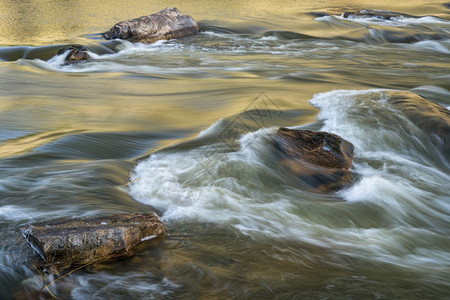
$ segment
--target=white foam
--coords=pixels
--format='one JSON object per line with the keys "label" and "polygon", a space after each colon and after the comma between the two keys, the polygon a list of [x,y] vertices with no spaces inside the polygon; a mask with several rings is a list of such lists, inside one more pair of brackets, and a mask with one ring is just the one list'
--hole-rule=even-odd
{"label": "white foam", "polygon": [[127,295],[133,295],[139,299],[143,299],[155,294],[170,298],[171,293],[181,286],[164,277],[157,281],[155,281],[155,276],[148,272],[129,272],[119,275],[115,275],[105,272],[99,272],[95,274],[84,274],[80,276],[74,274],[73,279],[79,283],[71,290],[70,295],[72,299],[101,299],[110,298],[112,294],[120,295],[124,293]]}
{"label": "white foam", "polygon": [[450,54],[450,39],[445,39],[447,40],[432,40],[420,41],[410,45],[402,45],[406,48],[412,48],[417,50],[426,51],[430,51],[437,52],[445,54]]}
{"label": "white foam", "polygon": [[411,195],[411,191],[410,186],[396,182],[392,182],[392,181],[382,177],[385,174],[375,174],[371,176],[365,176],[358,182],[349,188],[340,192],[339,194],[348,201],[358,201],[372,202],[383,207],[389,206],[397,211],[397,213],[405,214],[403,209],[398,200]]}
{"label": "white foam", "polygon": [[444,19],[432,16],[423,16],[425,17],[413,18],[402,18],[398,20],[393,20],[395,21],[408,24],[429,24],[446,25],[450,25],[450,22]]}
{"label": "white foam", "polygon": [[200,132],[197,136],[198,137],[203,137],[210,136],[216,133],[223,126],[223,119],[220,119],[214,123],[206,129],[201,131]]}
{"label": "white foam", "polygon": [[358,134],[358,128],[355,128],[353,122],[349,122],[349,113],[355,106],[360,105],[356,99],[360,96],[383,91],[382,89],[374,89],[370,90],[337,90],[330,92],[320,93],[316,94],[309,102],[314,106],[320,108],[318,119],[324,122],[324,126],[320,130],[332,132],[350,140],[358,148],[363,147],[364,143],[365,132],[361,129],[360,134]]}
{"label": "white foam", "polygon": [[[70,50],[68,50],[62,54],[56,55],[48,60],[44,61],[40,59],[35,59],[31,62],[41,68],[57,72],[67,72],[71,73],[120,71],[134,73],[138,72],[143,73],[166,74],[168,69],[145,64],[133,65],[131,62],[143,56],[148,56],[154,53],[180,52],[183,51],[183,47],[172,41],[161,40],[151,44],[133,43],[123,40],[117,40],[121,43],[117,47],[119,51],[116,53],[99,55],[88,50],[89,60],[83,62],[65,65],[65,58]],[[192,68],[177,68],[177,72],[193,71]],[[20,64],[25,60],[19,60]]]}
{"label": "white foam", "polygon": [[[355,147],[355,158],[358,162],[354,164],[355,171],[362,175],[361,180],[349,188],[338,193],[349,202],[370,202],[388,209],[394,210],[392,214],[405,215],[407,211],[416,210],[433,214],[438,218],[443,217],[438,208],[445,200],[442,195],[438,197],[429,191],[436,188],[443,189],[450,180],[450,176],[440,171],[432,162],[423,159],[420,150],[425,149],[431,150],[432,144],[425,146],[422,141],[417,138],[417,133],[426,136],[399,111],[391,107],[387,101],[385,93],[381,90],[348,91],[340,90],[315,95],[310,102],[315,106],[320,108],[319,119],[325,122],[321,130],[335,133],[352,142]],[[370,162],[376,161],[382,163],[376,167],[372,167],[365,161]],[[423,205],[424,201],[437,202],[434,207]],[[397,127],[391,128],[394,123]],[[401,130],[400,126],[407,129]]]}
{"label": "white foam", "polygon": [[221,33],[210,31],[203,31],[200,33],[206,35],[211,36],[224,37],[228,37],[233,34],[229,33]]}
{"label": "white foam", "polygon": [[347,19],[342,16],[336,16],[336,18],[362,24],[369,25],[378,25],[382,24],[392,26],[403,26],[408,24],[423,25],[450,25],[450,22],[446,21],[446,20],[431,16],[428,16],[416,18],[401,16],[392,18],[388,20],[384,20],[380,18],[376,17],[371,17],[350,15]]}
{"label": "white foam", "polygon": [[421,86],[411,89],[412,92],[419,93],[419,94],[422,92],[431,93],[437,95],[442,95],[443,97],[450,98],[450,91],[444,88],[438,86],[428,85],[423,85],[425,86]]}
{"label": "white foam", "polygon": [[63,65],[65,62],[65,58],[69,53],[71,50],[69,49],[64,52],[64,53],[56,55],[47,61],[49,65]]}
{"label": "white foam", "polygon": [[[300,190],[294,190],[286,186],[273,185],[269,178],[265,183],[261,178],[268,178],[275,171],[268,167],[267,161],[272,159],[269,144],[276,128],[264,128],[238,137],[239,150],[233,152],[223,144],[207,144],[194,149],[162,151],[153,154],[146,160],[138,164],[131,179],[137,179],[131,186],[131,194],[137,201],[155,207],[162,212],[162,221],[167,222],[174,220],[190,222],[211,222],[225,226],[232,226],[243,233],[256,238],[260,236],[293,239],[349,255],[365,257],[413,268],[428,256],[416,253],[407,260],[397,252],[411,253],[404,241],[417,234],[417,229],[410,225],[419,219],[427,229],[445,221],[449,211],[444,192],[450,177],[436,168],[425,163],[402,147],[411,144],[408,136],[397,134],[395,130],[386,134],[390,122],[405,122],[400,113],[391,107],[383,90],[350,91],[340,90],[315,95],[310,103],[320,108],[319,119],[325,124],[321,130],[336,133],[354,143],[356,152],[354,169],[360,176],[360,180],[348,188],[340,191],[337,195],[346,201],[348,210],[355,203],[366,203],[383,211],[383,217],[402,229],[397,231],[386,228],[355,228],[349,219],[349,227],[334,227],[331,220],[327,220],[327,210],[334,208],[315,203],[315,196]],[[198,138],[213,137],[221,133],[223,122],[219,121],[200,134]],[[439,262],[440,258],[433,253],[428,253],[429,259]],[[424,228],[420,233],[426,236],[433,233]],[[385,120],[376,118],[379,114],[390,117]],[[393,149],[387,141],[393,140]],[[440,190],[441,194],[435,194],[433,190]]]}
{"label": "white foam", "polygon": [[279,40],[278,37],[274,36],[264,36],[259,39],[264,41],[267,40],[271,41],[275,40]]}
{"label": "white foam", "polygon": [[322,121],[324,125],[320,130],[332,132],[339,135],[349,140],[355,145],[358,155],[373,156],[375,152],[383,159],[389,156],[397,160],[410,161],[415,161],[422,164],[420,155],[414,158],[410,156],[412,147],[418,147],[418,149],[427,149],[431,145],[424,145],[423,142],[417,139],[417,135],[421,135],[426,136],[427,134],[417,127],[406,117],[404,113],[397,108],[393,107],[388,101],[388,90],[373,89],[360,91],[350,90],[338,90],[330,92],[316,94],[309,102],[314,106],[320,108],[318,119]]}
{"label": "white foam", "polygon": [[153,239],[157,237],[156,235],[151,235],[143,238],[141,238],[141,241],[145,241]]}
{"label": "white foam", "polygon": [[[241,219],[253,219],[255,209],[270,212],[275,205],[282,212],[290,202],[283,199],[279,199],[274,195],[261,195],[259,191],[253,190],[245,185],[245,181],[252,181],[252,169],[263,168],[261,160],[267,147],[264,144],[264,140],[274,129],[263,129],[244,135],[240,138],[241,150],[236,152],[228,152],[225,145],[208,145],[182,153],[155,153],[148,159],[137,166],[132,179],[137,179],[131,187],[131,193],[140,202],[154,206],[163,212],[162,220],[181,219],[195,219],[213,222],[232,222]],[[247,165],[248,174],[244,173]],[[212,128],[218,126],[213,124]]]}
{"label": "white foam", "polygon": [[95,211],[85,213],[80,215],[80,212],[74,207],[69,207],[62,209],[54,209],[50,211],[41,211],[35,208],[16,205],[4,205],[0,207],[0,220],[5,219],[11,221],[33,221],[39,219],[49,219],[64,216],[72,216],[75,214],[82,216],[87,216],[91,214],[95,213]]}
{"label": "white foam", "polygon": [[35,218],[42,217],[48,215],[48,213],[46,212],[40,212],[33,209],[31,209],[23,207],[16,205],[5,205],[0,207],[0,218],[3,218],[7,220],[26,220],[31,218]]}
{"label": "white foam", "polygon": [[[250,188],[257,180],[259,172],[270,174],[272,170],[268,169],[266,162],[271,154],[267,145],[276,128],[265,128],[239,137],[240,150],[235,152],[223,152],[221,145],[207,145],[185,152],[155,153],[147,160],[138,165],[132,179],[138,179],[132,187],[131,192],[138,201],[154,206],[163,211],[163,219],[193,218],[213,222],[230,222],[235,219],[248,218],[260,223],[252,216],[257,209],[269,210],[273,207],[266,202],[261,203],[254,200],[262,197],[278,203],[281,214],[287,212],[283,209],[288,207],[289,201],[281,205],[290,196],[266,193]],[[413,205],[420,206],[419,202],[434,196],[414,186],[418,183],[443,185],[449,177],[437,169],[412,156],[410,152],[402,150],[411,144],[404,136],[383,126],[382,122],[388,122],[403,121],[401,114],[390,107],[385,98],[384,90],[349,91],[339,90],[315,95],[311,103],[321,109],[318,117],[325,123],[321,130],[336,133],[355,144],[356,160],[385,162],[379,167],[375,168],[363,163],[355,163],[355,170],[362,175],[362,180],[338,194],[349,202],[370,202],[392,209],[394,214],[402,214]],[[220,120],[198,136],[216,135],[221,126]],[[238,228],[251,228],[263,231],[272,231],[258,223],[253,226],[237,224]],[[378,120],[376,114],[391,114],[394,119]],[[406,180],[397,174],[406,174],[410,177]],[[242,174],[233,174],[233,168]],[[368,120],[370,125],[363,125]],[[354,117],[359,116],[359,120]]]}

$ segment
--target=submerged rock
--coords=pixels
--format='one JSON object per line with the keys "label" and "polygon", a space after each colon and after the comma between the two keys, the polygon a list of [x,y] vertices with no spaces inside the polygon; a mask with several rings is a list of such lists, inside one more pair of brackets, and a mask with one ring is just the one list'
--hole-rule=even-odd
{"label": "submerged rock", "polygon": [[307,130],[293,130],[285,128],[280,128],[275,136],[275,146],[280,151],[281,156],[279,165],[283,172],[286,172],[295,176],[310,187],[323,192],[327,192],[332,191],[349,184],[351,180],[349,169],[351,169],[354,152],[354,148],[352,144],[344,139],[334,134],[325,132],[315,132]]}
{"label": "submerged rock", "polygon": [[309,12],[305,14],[310,15],[316,18],[321,17],[329,16],[329,14],[324,12]]}
{"label": "submerged rock", "polygon": [[98,259],[106,259],[118,256],[131,255],[130,250],[143,241],[165,236],[165,229],[163,224],[154,213],[138,213],[134,214],[125,214],[97,217],[89,217],[76,219],[68,218],[63,218],[34,224],[21,228],[21,230],[25,238],[34,250],[40,255],[47,265],[62,269],[75,265],[80,265],[92,262]]}
{"label": "submerged rock", "polygon": [[367,9],[363,10],[354,12],[344,12],[341,17],[348,18],[377,18],[383,20],[390,20],[394,18],[400,18],[404,17],[413,18],[417,18],[415,17],[410,15],[394,12],[378,10],[371,10]]}
{"label": "submerged rock", "polygon": [[57,55],[61,55],[69,51],[71,51],[66,55],[65,60],[65,65],[68,65],[82,61],[88,60],[90,58],[86,48],[82,46],[70,46],[59,50]]}
{"label": "submerged rock", "polygon": [[199,27],[195,20],[189,16],[181,14],[177,8],[166,8],[160,12],[130,20],[117,23],[108,31],[103,34],[104,39],[123,39],[133,42],[152,43],[158,40],[167,40],[175,38],[179,38],[189,36],[199,32]]}
{"label": "submerged rock", "polygon": [[450,154],[450,111],[438,104],[426,99],[418,94],[406,91],[387,91],[387,101],[393,108],[402,112],[409,121],[426,133],[430,134],[438,138],[444,149],[444,153]]}

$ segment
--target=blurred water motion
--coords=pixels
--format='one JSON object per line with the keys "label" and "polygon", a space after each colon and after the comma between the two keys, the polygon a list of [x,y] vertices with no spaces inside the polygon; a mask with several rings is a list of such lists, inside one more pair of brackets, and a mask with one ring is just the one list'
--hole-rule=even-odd
{"label": "blurred water motion", "polygon": [[[37,255],[27,246],[18,229],[22,225],[63,216],[79,216],[123,212],[156,211],[167,225],[168,238],[160,247],[145,249],[132,258],[79,270],[50,287],[52,292],[62,299],[237,299],[356,298],[445,299],[449,293],[449,156],[445,141],[424,125],[430,120],[425,112],[413,121],[405,111],[419,107],[412,104],[390,102],[388,89],[411,91],[448,108],[450,104],[449,81],[450,26],[449,10],[443,3],[420,0],[399,2],[373,1],[235,1],[75,1],[5,1],[0,2],[0,233],[0,299],[36,299],[41,287],[53,278],[37,275],[32,266]],[[272,136],[280,126],[335,132],[356,145],[352,185],[333,194],[319,192],[277,169],[272,148]],[[158,11],[168,6],[175,6],[198,21],[203,32],[193,37],[148,45],[102,41],[99,34],[117,22]],[[367,8],[391,10],[415,16],[390,20],[341,18],[341,12]],[[71,43],[86,46],[92,60],[67,67],[58,51]],[[446,135],[445,109],[442,116],[431,115],[442,122],[441,134]]]}

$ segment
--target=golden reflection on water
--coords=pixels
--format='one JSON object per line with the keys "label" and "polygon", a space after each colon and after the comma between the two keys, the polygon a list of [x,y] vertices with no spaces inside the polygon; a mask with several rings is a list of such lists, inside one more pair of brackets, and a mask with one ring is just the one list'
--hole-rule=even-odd
{"label": "golden reflection on water", "polygon": [[[207,79],[207,87],[204,80],[174,81],[161,81],[156,84],[143,80],[126,80],[113,74],[89,75],[91,76],[45,73],[38,87],[32,84],[35,76],[21,78],[25,87],[15,83],[17,77],[0,76],[0,79],[11,81],[8,86],[16,86],[14,99],[4,94],[5,101],[0,101],[0,116],[20,117],[20,128],[56,130],[113,131],[126,131],[169,130],[168,126],[175,128],[207,128],[219,119],[228,117],[241,112],[248,107],[261,91],[270,90],[267,96],[275,98],[280,108],[287,109],[301,109],[312,112],[307,120],[313,121],[316,109],[298,99],[309,99],[313,92],[306,89],[293,94],[288,86],[296,89],[297,83],[287,84],[281,90],[276,82],[267,82],[257,79],[228,82],[222,79]],[[56,91],[52,90],[57,85]]]}
{"label": "golden reflection on water", "polygon": [[[0,70],[0,101],[0,117],[5,124],[14,124],[21,130],[39,129],[59,132],[69,130],[98,131],[127,131],[166,130],[171,126],[176,129],[205,129],[218,120],[238,114],[243,111],[260,92],[265,91],[269,97],[276,98],[282,110],[292,109],[312,112],[306,116],[302,116],[302,123],[314,121],[314,109],[306,101],[316,93],[340,88],[353,89],[362,87],[348,82],[332,72],[323,74],[328,80],[303,84],[293,81],[266,80],[257,73],[239,71],[235,79],[196,79],[187,77],[182,80],[150,80],[143,77],[123,77],[123,73],[75,74],[43,71],[34,67],[17,63],[2,62],[5,67]],[[326,35],[330,32],[328,24],[312,21],[312,17],[303,13],[310,11],[325,11],[331,13],[339,13],[343,11],[368,7],[389,9],[419,15],[427,14],[427,10],[444,11],[441,4],[430,4],[425,0],[406,1],[401,3],[389,1],[329,1],[311,0],[307,1],[289,0],[280,5],[278,1],[192,1],[150,1],[138,0],[126,2],[116,0],[106,1],[23,0],[19,1],[5,0],[0,2],[0,46],[19,45],[45,45],[66,43],[87,42],[83,35],[102,32],[118,21],[151,13],[168,6],[177,6],[182,12],[192,15],[195,19],[213,24],[241,22],[245,26],[263,26],[269,30],[280,29],[315,35]],[[304,67],[319,69],[329,67],[328,62],[305,60],[299,68]],[[32,148],[23,148],[23,143],[19,141],[3,149],[4,153],[18,153]],[[273,57],[253,56],[252,60],[263,63],[265,59],[277,59]],[[282,65],[289,58],[283,57]],[[236,58],[230,55],[230,61]]]}
{"label": "golden reflection on water", "polygon": [[27,153],[33,149],[57,139],[65,135],[70,134],[78,133],[80,131],[62,131],[58,132],[47,132],[29,135],[8,141],[8,143],[0,143],[0,158],[3,158],[15,156]]}
{"label": "golden reflection on water", "polygon": [[[6,171],[19,179],[10,181],[16,187],[3,202],[15,207],[46,204],[50,217],[54,206],[61,205],[80,208],[117,210],[145,208],[118,192],[115,183],[124,184],[128,178],[128,165],[116,167],[108,158],[119,152],[135,156],[128,143],[111,141],[116,135],[89,137],[87,133],[118,132],[165,133],[168,137],[157,146],[165,146],[196,134],[223,118],[231,118],[252,108],[251,103],[262,91],[273,100],[281,111],[293,112],[300,121],[282,120],[276,126],[289,126],[313,123],[318,110],[306,102],[316,93],[337,89],[408,88],[424,85],[446,86],[445,75],[439,65],[447,59],[442,53],[424,58],[423,53],[400,52],[394,48],[379,49],[363,43],[351,53],[344,45],[332,54],[322,56],[301,51],[293,57],[287,52],[281,56],[259,53],[249,46],[248,55],[230,52],[216,55],[199,52],[188,56],[164,54],[143,56],[134,62],[128,58],[116,59],[110,69],[79,74],[37,67],[37,58],[0,63],[0,128],[14,133],[0,141],[0,158]],[[182,238],[184,244],[167,249],[157,260],[152,253],[136,256],[138,263],[104,266],[113,272],[149,275],[149,270],[184,285],[181,289],[197,292],[193,297],[209,299],[218,288],[226,288],[221,296],[248,295],[250,286],[257,293],[272,284],[285,295],[331,287],[347,277],[350,284],[342,284],[342,295],[349,295],[346,287],[387,291],[387,295],[399,295],[397,288],[414,292],[408,284],[420,285],[425,282],[414,281],[408,266],[383,270],[387,266],[375,260],[371,266],[361,255],[355,259],[343,254],[354,249],[344,244],[330,244],[330,252],[292,240],[279,243],[279,239],[241,235],[234,239],[235,229],[207,226],[199,223],[198,228],[182,226],[171,230],[192,234]],[[66,43],[87,42],[85,35],[104,31],[116,22],[154,12],[168,6],[173,6],[207,24],[234,23],[276,30],[287,30],[314,35],[341,34],[304,13],[310,11],[324,11],[333,13],[362,8],[386,9],[418,15],[445,11],[441,3],[430,4],[428,0],[400,1],[323,1],[319,0],[251,1],[150,1],[146,0],[124,1],[2,0],[0,6],[0,46],[21,45],[44,45]],[[386,225],[386,238],[402,245],[392,232],[389,217],[373,203],[348,204],[308,195],[304,203],[288,206],[295,210],[286,216],[297,214],[308,224],[318,224],[317,235],[328,235],[327,226],[351,231],[368,229],[367,240],[361,235],[361,243],[367,241],[367,255],[380,252],[383,259],[390,250],[374,243],[372,226],[377,230]],[[38,152],[65,157],[62,168],[41,169],[41,162],[50,162],[53,158],[33,162],[32,157],[16,157],[20,154]],[[138,64],[163,66],[163,74],[151,71],[139,73],[131,68]],[[90,159],[101,151],[100,159],[91,164],[75,165],[78,152],[84,152],[80,159]],[[224,63],[204,69],[197,55]],[[24,167],[10,168],[16,161],[29,164],[38,170],[30,175]],[[53,141],[80,134],[85,137],[74,141],[61,141],[61,145],[50,145]],[[223,68],[241,67],[250,62],[259,67],[225,72]],[[441,249],[436,238],[424,251]],[[51,174],[54,170],[71,171],[62,177]],[[65,183],[77,179],[82,182],[69,188]],[[122,71],[115,67],[127,63],[130,71]],[[356,299],[371,298],[353,290]],[[397,258],[407,264],[415,259],[404,259],[402,252]],[[109,277],[100,277],[99,284],[106,285]],[[356,275],[367,280],[355,285]],[[38,191],[28,180],[42,185]],[[407,69],[403,62],[414,65],[416,69]],[[319,50],[328,49],[329,44],[317,46]],[[174,67],[181,69],[179,73],[168,72]],[[189,67],[195,71],[183,73],[184,67]],[[254,186],[265,186],[264,178]],[[424,276],[428,285],[434,288],[429,278]],[[47,144],[50,149],[37,149]],[[275,226],[288,226],[290,221]],[[268,68],[263,66],[266,61],[271,62]],[[10,162],[2,158],[18,158]],[[440,281],[442,272],[435,276]],[[170,64],[174,59],[180,64]]]}
{"label": "golden reflection on water", "polygon": [[41,45],[65,43],[72,43],[83,35],[103,32],[119,21],[152,13],[169,6],[178,7],[182,12],[192,15],[197,21],[208,20],[234,20],[252,18],[257,20],[260,16],[262,24],[268,21],[267,16],[275,16],[278,24],[283,27],[289,28],[303,13],[313,11],[326,11],[332,13],[340,13],[344,9],[359,9],[363,8],[384,9],[395,9],[407,13],[423,15],[429,13],[427,9],[436,11],[438,4],[430,5],[427,0],[394,1],[379,0],[375,1],[326,0],[293,0],[283,1],[283,5],[278,1],[263,1],[259,0],[243,1],[234,0],[228,1],[195,0],[181,1],[156,1],[136,0],[132,1],[106,0],[91,1],[85,0],[74,1],[58,0],[20,0],[2,0],[0,4],[0,46],[19,45]]}

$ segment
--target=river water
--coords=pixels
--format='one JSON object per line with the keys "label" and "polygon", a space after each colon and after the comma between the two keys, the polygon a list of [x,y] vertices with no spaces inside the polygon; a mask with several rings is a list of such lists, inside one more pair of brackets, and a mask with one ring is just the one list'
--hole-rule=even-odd
{"label": "river water", "polygon": [[[2,0],[0,4],[0,299],[36,299],[39,289],[55,277],[37,275],[32,266],[37,257],[20,234],[20,226],[59,217],[74,217],[123,212],[156,212],[167,226],[168,238],[156,247],[144,248],[134,257],[78,270],[49,287],[59,299],[446,299],[450,295],[449,148],[438,136],[417,125],[437,116],[425,114],[413,122],[404,111],[412,106],[393,105],[389,99],[396,95],[419,95],[450,109],[450,4],[430,0],[398,1],[277,1],[122,1]],[[355,145],[352,185],[337,192],[323,194],[279,172],[272,164],[271,139],[279,126],[334,132]],[[202,32],[196,36],[149,45],[102,41],[100,34],[119,21],[155,12],[168,6],[174,6],[198,20]],[[339,14],[364,8],[393,10],[415,16],[389,20],[367,19],[343,19]],[[70,43],[87,46],[93,60],[66,67],[57,51]],[[442,135],[448,138],[448,114]]]}

